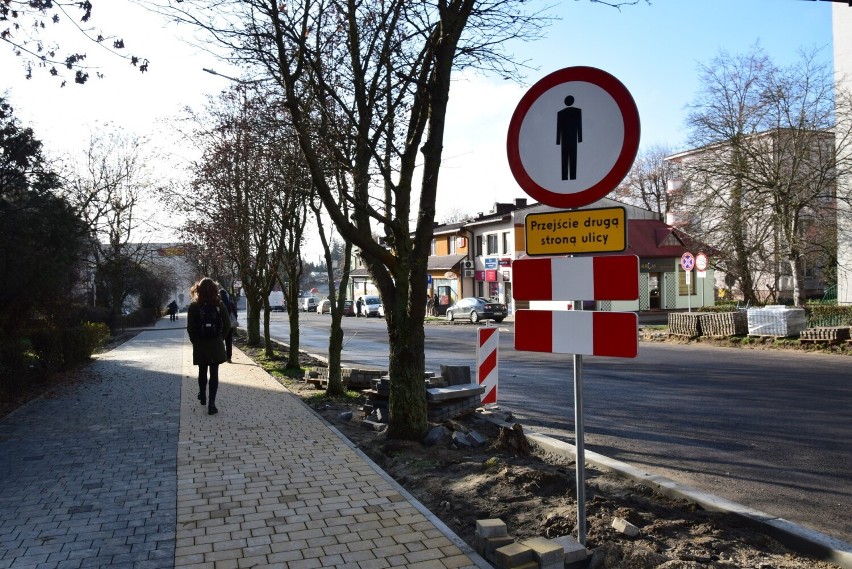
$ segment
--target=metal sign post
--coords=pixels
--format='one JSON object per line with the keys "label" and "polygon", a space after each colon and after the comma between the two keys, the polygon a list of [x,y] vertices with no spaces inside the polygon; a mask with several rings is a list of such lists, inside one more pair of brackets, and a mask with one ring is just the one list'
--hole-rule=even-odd
{"label": "metal sign post", "polygon": [[695,257],[689,252],[684,252],[680,261],[681,268],[685,271],[685,278],[688,289],[688,311],[691,312],[691,272],[695,266]]}
{"label": "metal sign post", "polygon": [[576,454],[575,458],[576,480],[577,520],[577,529],[579,544],[586,545],[586,538],[585,483],[584,433],[583,386],[583,356],[579,354],[573,354],[574,374],[575,427],[575,440]]}

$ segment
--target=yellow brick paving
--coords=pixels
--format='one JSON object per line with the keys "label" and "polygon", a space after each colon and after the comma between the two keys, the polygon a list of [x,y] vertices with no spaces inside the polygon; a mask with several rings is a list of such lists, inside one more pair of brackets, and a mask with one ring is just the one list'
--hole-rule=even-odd
{"label": "yellow brick paving", "polygon": [[235,348],[233,364],[220,365],[220,381],[217,399],[218,414],[210,417],[197,399],[196,367],[191,365],[191,347],[187,341],[184,352],[180,429],[177,462],[177,520],[175,566],[217,569],[276,567],[290,569],[328,568],[363,569],[402,567],[414,569],[450,569],[490,567],[444,527],[440,527],[370,463],[292,394]]}

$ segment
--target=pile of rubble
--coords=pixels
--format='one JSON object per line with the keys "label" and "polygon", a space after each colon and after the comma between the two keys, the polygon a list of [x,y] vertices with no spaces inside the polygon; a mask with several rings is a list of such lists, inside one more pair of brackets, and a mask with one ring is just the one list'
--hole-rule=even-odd
{"label": "pile of rubble", "polygon": [[[481,398],[484,388],[471,381],[470,366],[441,366],[441,376],[436,376],[429,371],[423,381],[427,404],[427,420],[433,423],[438,423],[474,412],[481,404]],[[363,392],[369,397],[369,401],[363,408],[366,418],[362,424],[366,427],[381,430],[387,421],[390,392],[390,377],[386,375],[372,380],[372,388]]]}

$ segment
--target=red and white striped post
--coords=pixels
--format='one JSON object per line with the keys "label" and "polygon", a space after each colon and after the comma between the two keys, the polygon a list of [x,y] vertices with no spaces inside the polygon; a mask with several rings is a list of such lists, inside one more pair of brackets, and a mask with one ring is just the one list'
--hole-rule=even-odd
{"label": "red and white striped post", "polygon": [[495,327],[483,327],[478,329],[477,358],[477,379],[479,385],[485,387],[485,391],[481,394],[481,404],[497,403],[498,381],[498,363],[499,329]]}

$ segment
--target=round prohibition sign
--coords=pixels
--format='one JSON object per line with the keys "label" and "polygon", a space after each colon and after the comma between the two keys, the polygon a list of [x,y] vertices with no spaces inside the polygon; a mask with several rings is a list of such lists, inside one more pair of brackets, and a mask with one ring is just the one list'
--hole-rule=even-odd
{"label": "round prohibition sign", "polygon": [[699,271],[706,271],[708,264],[708,258],[706,254],[700,251],[695,258],[695,268]]}
{"label": "round prohibition sign", "polygon": [[682,255],[680,263],[684,271],[688,272],[692,271],[695,266],[695,258],[691,253],[687,252]]}
{"label": "round prohibition sign", "polygon": [[510,122],[507,139],[507,152],[510,169],[517,182],[526,193],[541,203],[555,207],[572,208],[589,204],[603,197],[617,187],[627,174],[634,161],[639,146],[640,128],[638,109],[628,90],[617,78],[597,68],[579,66],[561,69],[542,78],[527,91],[518,104]]}

